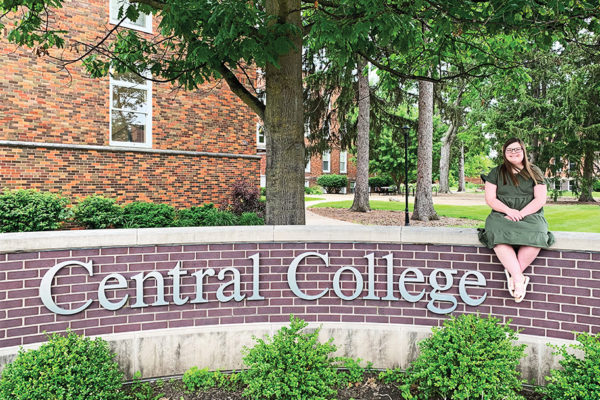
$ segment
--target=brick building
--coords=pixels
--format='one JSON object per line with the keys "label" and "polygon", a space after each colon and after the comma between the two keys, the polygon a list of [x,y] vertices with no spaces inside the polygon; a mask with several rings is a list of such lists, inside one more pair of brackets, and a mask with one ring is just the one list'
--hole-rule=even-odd
{"label": "brick building", "polygon": [[[192,92],[176,90],[169,83],[157,84],[129,74],[116,75],[102,79],[89,78],[80,63],[71,65],[68,73],[49,62],[47,57],[37,57],[33,50],[17,47],[6,40],[7,28],[0,35],[0,188],[32,188],[61,193],[72,198],[98,194],[114,198],[123,203],[137,200],[169,203],[179,207],[198,205],[211,201],[219,205],[227,203],[231,185],[240,178],[259,184],[260,159],[256,147],[256,121],[251,110],[232,93],[224,82],[211,82]],[[77,0],[64,3],[56,18],[58,25],[68,30],[70,36],[66,42],[66,58],[83,50],[74,43],[94,43],[117,22],[118,0]],[[157,34],[157,19],[142,15],[136,22],[128,21],[119,29],[136,29],[148,35]]]}

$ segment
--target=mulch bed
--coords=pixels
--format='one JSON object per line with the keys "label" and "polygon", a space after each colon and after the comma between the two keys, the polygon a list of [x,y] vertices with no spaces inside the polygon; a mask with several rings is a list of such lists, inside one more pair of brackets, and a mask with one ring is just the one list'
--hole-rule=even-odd
{"label": "mulch bed", "polygon": [[[399,225],[403,226],[405,222],[405,213],[402,211],[374,210],[365,213],[349,211],[348,209],[332,208],[310,208],[309,211],[322,216],[354,223],[366,225],[383,225],[392,226]],[[416,221],[410,220],[410,226],[416,226],[443,227],[477,227],[482,221],[460,218],[439,217],[439,220],[426,221]],[[409,218],[412,218],[412,213],[409,213]]]}
{"label": "mulch bed", "polygon": [[[401,392],[395,384],[385,384],[377,379],[377,374],[366,374],[364,381],[338,391],[337,400],[402,400]],[[242,396],[242,391],[229,391],[222,389],[209,389],[193,393],[187,393],[180,379],[174,379],[156,387],[156,383],[151,385],[155,388],[154,395],[162,394],[162,397],[155,398],[158,400],[248,400]],[[543,396],[530,390],[525,390],[520,393],[528,400],[544,400]]]}

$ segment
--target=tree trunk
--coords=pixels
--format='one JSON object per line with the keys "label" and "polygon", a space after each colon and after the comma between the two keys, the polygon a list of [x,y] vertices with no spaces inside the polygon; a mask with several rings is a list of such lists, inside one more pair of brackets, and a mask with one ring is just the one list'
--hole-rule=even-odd
{"label": "tree trunk", "polygon": [[[291,37],[296,47],[278,58],[279,68],[271,64],[266,64],[266,87],[267,105],[265,111],[266,152],[266,225],[300,225],[305,223],[304,196],[304,147],[301,60],[302,38],[299,33]],[[277,17],[277,21],[294,24],[301,32],[300,0],[266,0],[266,13]]]}
{"label": "tree trunk", "polygon": [[458,188],[458,192],[464,192],[466,191],[464,166],[464,143],[461,142],[460,147],[459,169],[459,177]]}
{"label": "tree trunk", "polygon": [[439,219],[433,207],[432,192],[432,162],[433,140],[433,82],[419,81],[419,111],[418,136],[417,186],[415,196],[414,212],[411,219],[424,221],[435,220]]}
{"label": "tree trunk", "polygon": [[354,200],[350,210],[357,212],[366,212],[370,211],[368,178],[369,172],[369,140],[370,118],[370,98],[368,81],[368,77],[363,74],[366,64],[365,60],[359,56],[358,59],[358,105],[359,109],[358,113],[357,132],[357,167]]}
{"label": "tree trunk", "polygon": [[446,132],[442,138],[442,143],[439,169],[440,173],[439,186],[439,193],[449,193],[449,174],[450,162],[451,148],[456,136],[457,130],[454,121],[450,121],[450,125]]}
{"label": "tree trunk", "polygon": [[579,202],[589,202],[594,201],[592,193],[593,192],[594,174],[594,164],[595,152],[593,146],[586,146],[585,148],[583,168],[583,172],[581,188],[581,193],[578,199]]}

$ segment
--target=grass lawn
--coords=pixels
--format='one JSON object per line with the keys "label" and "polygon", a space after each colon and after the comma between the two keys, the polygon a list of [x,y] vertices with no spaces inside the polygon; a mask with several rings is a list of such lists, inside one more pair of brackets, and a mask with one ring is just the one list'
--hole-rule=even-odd
{"label": "grass lawn", "polygon": [[[600,205],[557,205],[547,204],[544,208],[544,212],[549,224],[550,230],[555,231],[588,232],[600,233]],[[440,216],[471,219],[483,221],[480,226],[483,227],[483,222],[491,210],[487,205],[466,206],[444,205],[434,205],[436,211]],[[404,202],[377,201],[370,201],[371,209],[383,210],[404,211]],[[350,208],[352,204],[352,200],[320,203],[310,207]],[[413,204],[409,202],[409,210],[413,210]]]}
{"label": "grass lawn", "polygon": [[321,200],[324,200],[324,198],[320,197],[310,197],[306,196],[305,198],[305,202]]}

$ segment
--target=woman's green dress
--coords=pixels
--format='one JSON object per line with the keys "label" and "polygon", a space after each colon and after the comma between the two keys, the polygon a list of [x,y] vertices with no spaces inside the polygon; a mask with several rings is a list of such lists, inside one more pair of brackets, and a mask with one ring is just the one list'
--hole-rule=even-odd
{"label": "woman's green dress", "polygon": [[[478,229],[479,241],[492,250],[496,244],[525,245],[543,248],[551,246],[554,242],[554,235],[548,231],[548,224],[541,209],[535,213],[528,215],[520,221],[512,221],[506,218],[504,213],[492,210],[485,223],[485,229]],[[515,186],[510,178],[506,176],[506,185],[499,173],[500,168],[496,167],[490,171],[488,175],[482,175],[483,180],[497,185],[496,198],[511,208],[521,210],[534,199],[534,190],[535,182],[532,178],[527,179],[517,174],[519,185]],[[532,168],[541,174],[540,169],[532,164]]]}

